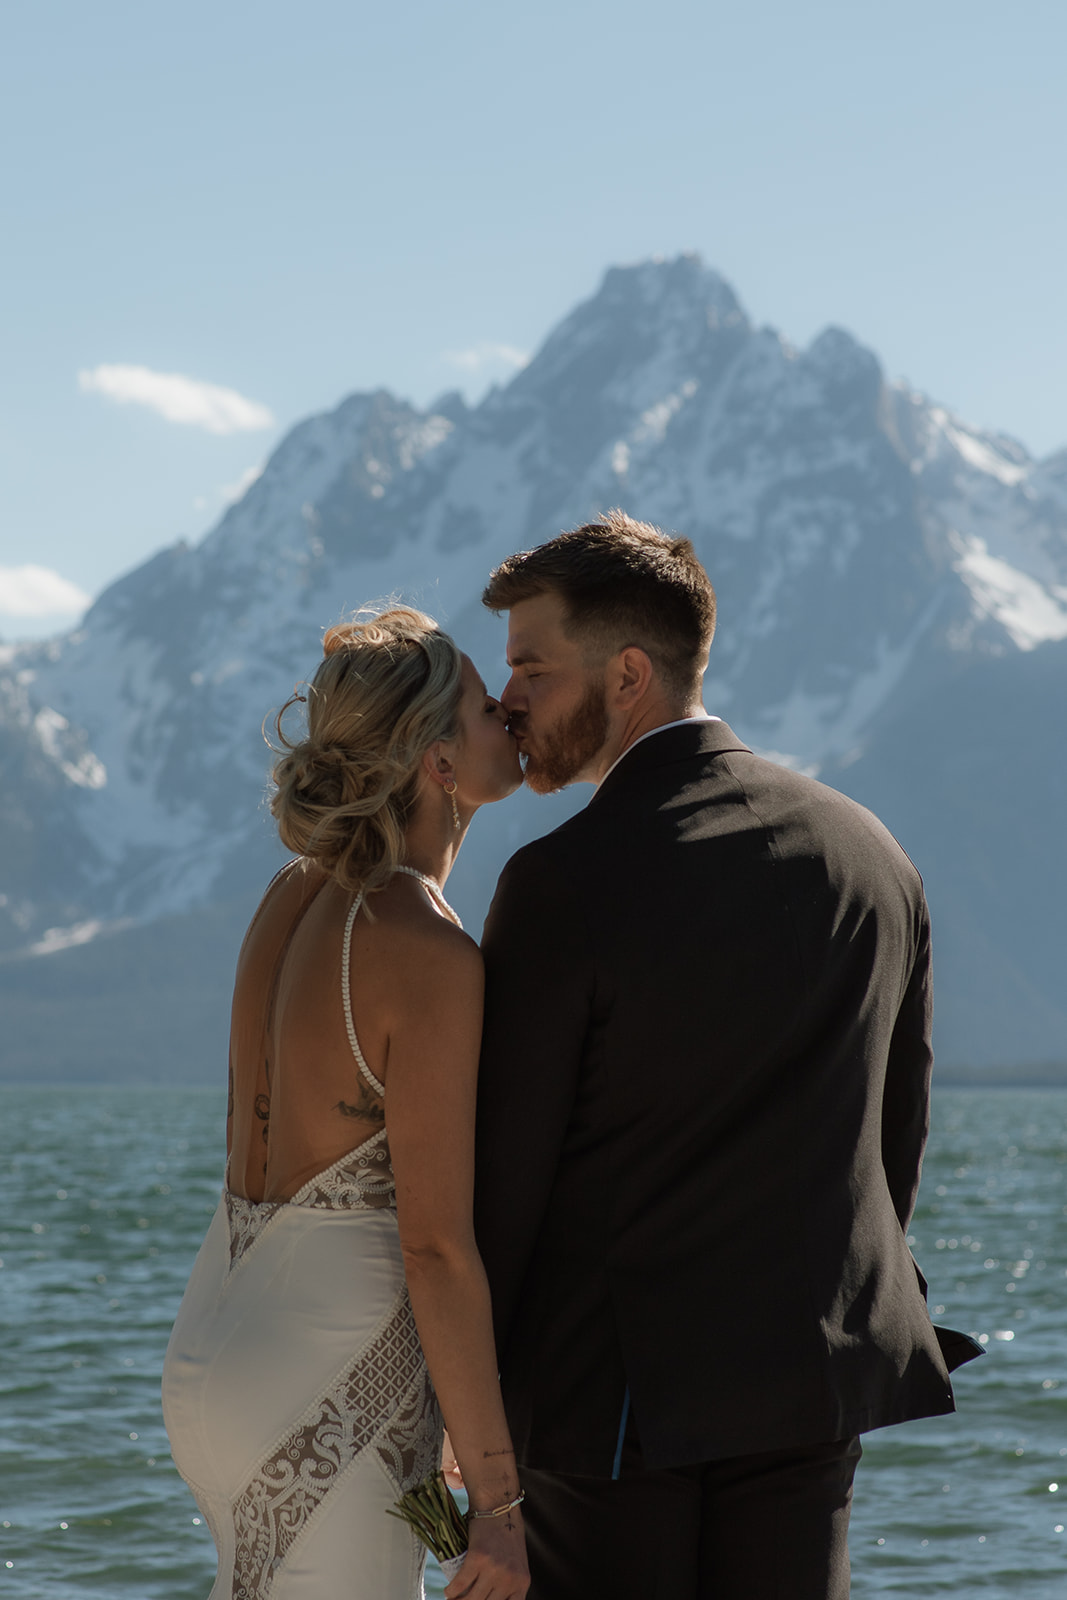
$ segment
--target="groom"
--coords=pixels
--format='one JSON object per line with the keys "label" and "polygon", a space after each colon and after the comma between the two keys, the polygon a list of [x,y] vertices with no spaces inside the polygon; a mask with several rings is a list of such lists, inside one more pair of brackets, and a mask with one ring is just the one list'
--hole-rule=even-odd
{"label": "groom", "polygon": [[[832,790],[754,755],[725,723],[702,710],[700,686],[715,622],[714,592],[690,545],[617,512],[506,561],[490,577],[484,604],[509,614],[507,708],[535,792],[583,781],[598,785],[586,809],[513,857],[503,872],[484,932],[487,996],[479,1110],[476,1226],[493,1296],[503,1390],[523,1481],[534,1600],[842,1600],[848,1593],[847,1526],[861,1431],[954,1409],[948,1371],[905,1240],[927,1132],[930,1067],[930,933],[920,877],[873,815]],[[970,1356],[944,1338],[950,1366]]]}

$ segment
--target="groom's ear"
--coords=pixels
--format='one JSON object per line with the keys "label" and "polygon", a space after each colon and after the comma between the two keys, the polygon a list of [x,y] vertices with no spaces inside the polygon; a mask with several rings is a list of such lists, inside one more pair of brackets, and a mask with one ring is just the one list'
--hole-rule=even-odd
{"label": "groom's ear", "polygon": [[621,709],[629,710],[645,696],[652,685],[655,674],[651,659],[645,651],[637,646],[627,646],[614,657],[609,664],[608,681],[609,698]]}

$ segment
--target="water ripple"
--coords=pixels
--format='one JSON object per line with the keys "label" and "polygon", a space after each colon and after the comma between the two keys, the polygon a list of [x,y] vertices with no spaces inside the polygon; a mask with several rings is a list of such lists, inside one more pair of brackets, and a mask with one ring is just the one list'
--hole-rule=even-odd
{"label": "water ripple", "polygon": [[[0,1572],[5,1594],[30,1600],[69,1600],[98,1592],[112,1600],[205,1600],[215,1572],[211,1540],[170,1459],[159,1407],[159,1373],[173,1315],[218,1193],[223,1110],[222,1095],[203,1090],[57,1089],[1,1089],[9,1160],[0,1185],[0,1388],[6,1425],[0,1444]],[[940,1094],[912,1238],[938,1320],[985,1338],[988,1355],[957,1375],[958,1414],[865,1435],[853,1517],[854,1597],[963,1595],[981,1600],[1062,1600],[1067,1587],[1067,1347],[1063,1336],[1067,1257],[1067,1092],[952,1090]]]}

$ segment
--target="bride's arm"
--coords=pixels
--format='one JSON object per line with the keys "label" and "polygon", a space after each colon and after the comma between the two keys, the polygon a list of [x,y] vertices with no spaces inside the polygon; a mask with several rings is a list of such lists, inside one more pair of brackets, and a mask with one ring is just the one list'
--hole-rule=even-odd
{"label": "bride's arm", "polygon": [[[474,1237],[472,1218],[475,1093],[482,1014],[483,970],[477,946],[457,930],[444,924],[427,934],[421,931],[396,971],[408,975],[391,1000],[386,1082],[386,1120],[397,1188],[398,1221],[410,1296],[423,1349],[473,1511],[485,1512],[506,1504],[519,1494],[519,1480],[499,1388],[488,1287]],[[528,1585],[521,1514],[513,1510],[501,1517],[475,1519],[470,1522],[470,1552],[458,1584],[470,1600],[492,1593],[494,1600],[522,1600]]]}

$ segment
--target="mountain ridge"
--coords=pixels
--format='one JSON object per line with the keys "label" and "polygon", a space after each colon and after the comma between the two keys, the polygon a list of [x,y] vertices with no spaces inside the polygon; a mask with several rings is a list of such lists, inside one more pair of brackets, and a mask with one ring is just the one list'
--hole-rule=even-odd
{"label": "mountain ridge", "polygon": [[[398,593],[442,617],[492,681],[502,669],[503,626],[478,601],[487,570],[502,558],[614,504],[692,538],[719,592],[720,627],[705,697],[752,746],[820,776],[882,813],[928,877],[935,920],[946,942],[944,1047],[952,1059],[1008,1058],[1013,1038],[1026,1039],[1024,1061],[1067,1058],[1067,1006],[1035,953],[1038,942],[1063,951],[1064,927],[1049,896],[1067,888],[1062,866],[1027,859],[1023,895],[960,881],[960,861],[1012,862],[1006,801],[987,817],[974,790],[971,710],[1018,681],[1047,728],[1067,663],[1067,449],[1035,462],[1016,440],[968,425],[905,386],[887,383],[877,357],[841,328],[825,328],[804,351],[750,321],[731,285],[692,256],[609,269],[599,289],[552,330],[527,366],[472,408],[451,394],[423,411],[383,389],[353,396],[292,428],[255,482],[198,546],[172,545],[108,588],[74,631],[44,643],[0,650],[0,747],[8,828],[0,857],[0,990],[15,1013],[26,963],[109,972],[106,953],[188,917],[220,929],[217,966],[278,854],[262,804],[269,759],[259,724],[313,668],[322,628],[345,610]],[[584,801],[581,790],[547,803],[525,796],[480,817],[453,881],[474,932],[508,850]],[[1051,850],[1064,761],[1050,738],[1040,742],[1026,827]],[[34,1048],[67,1060],[71,1048],[37,1019]],[[1015,973],[993,1018],[982,1007],[997,973]],[[108,980],[123,1017],[120,962]],[[229,969],[211,1001],[216,1028]],[[922,800],[934,788],[943,796],[937,817]],[[995,929],[997,892],[1012,914]],[[938,722],[937,706],[952,707],[953,727]]]}

